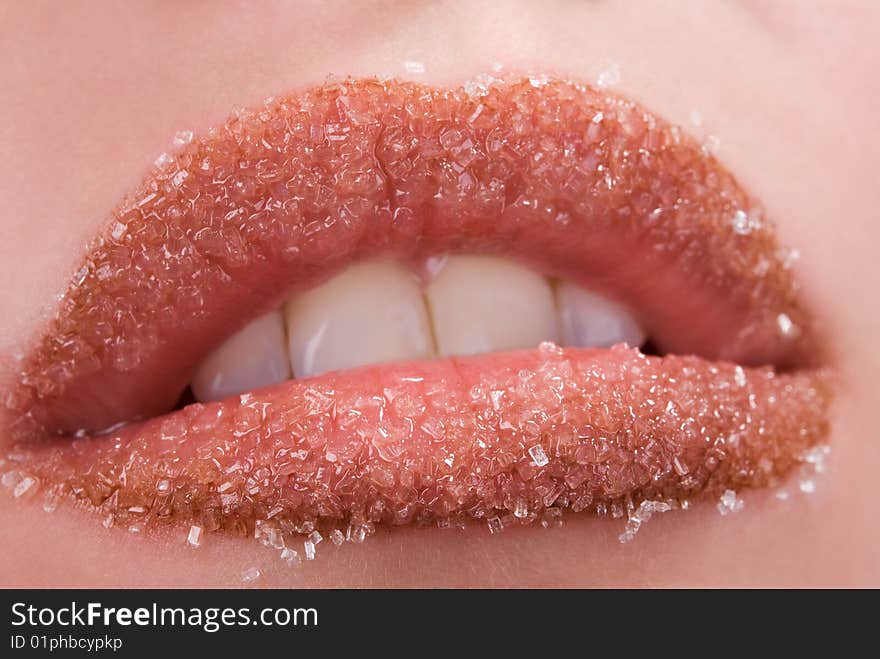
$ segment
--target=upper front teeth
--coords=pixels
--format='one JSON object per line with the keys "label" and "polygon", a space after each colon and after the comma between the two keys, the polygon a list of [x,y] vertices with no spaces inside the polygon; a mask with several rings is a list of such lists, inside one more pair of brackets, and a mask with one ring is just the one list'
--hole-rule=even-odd
{"label": "upper front teeth", "polygon": [[194,396],[201,401],[215,400],[290,379],[291,373],[285,339],[284,323],[280,311],[276,310],[256,319],[230,338],[202,362],[194,374],[191,385]]}
{"label": "upper front teeth", "polygon": [[558,330],[552,289],[547,279],[533,271],[505,259],[484,256],[456,255],[450,257],[427,288],[427,298],[431,312],[438,354],[443,356],[473,354],[533,347],[544,341],[558,341]]}
{"label": "upper front teeth", "polygon": [[557,291],[557,300],[560,322],[561,340],[564,345],[583,347],[607,347],[623,342],[633,346],[640,346],[645,342],[646,334],[626,307],[601,296],[594,292],[568,282],[560,282]]}
{"label": "upper front teeth", "polygon": [[414,274],[398,265],[386,262],[369,262],[355,265],[326,283],[296,296],[287,303],[285,310],[288,332],[288,347],[294,373],[301,378],[330,371],[373,363],[425,358],[433,355],[430,325],[420,285]]}
{"label": "upper front teeth", "polygon": [[547,340],[565,345],[606,347],[621,342],[639,346],[646,340],[644,331],[625,307],[569,282],[560,282],[555,291],[547,279],[523,266],[496,257],[452,255],[434,273],[424,292],[412,270],[386,261],[356,264],[322,285],[292,297],[281,310],[260,317],[232,337],[200,364],[190,386],[199,401],[215,400],[294,377],[307,377],[330,371],[374,363],[529,348]]}

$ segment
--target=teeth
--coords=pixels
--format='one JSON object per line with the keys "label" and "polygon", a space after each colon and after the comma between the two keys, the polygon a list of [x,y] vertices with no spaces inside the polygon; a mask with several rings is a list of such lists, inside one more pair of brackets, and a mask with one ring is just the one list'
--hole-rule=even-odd
{"label": "teeth", "polygon": [[627,307],[565,280],[554,287],[543,276],[510,261],[490,256],[455,255],[433,260],[424,274],[431,280],[423,292],[417,275],[409,269],[384,260],[357,264],[321,286],[296,295],[280,310],[261,316],[231,338],[205,360],[195,373],[190,387],[199,401],[215,400],[297,377],[301,378],[368,364],[442,356],[463,355],[532,348],[547,340],[575,347],[605,347],[624,342],[634,347],[645,344],[646,334]]}
{"label": "teeth", "polygon": [[558,341],[557,321],[552,289],[546,279],[526,268],[505,260],[493,257],[459,255],[451,256],[427,288],[428,303],[431,310],[438,353],[442,355],[462,355],[536,347],[541,341]]}
{"label": "teeth", "polygon": [[417,279],[409,270],[388,262],[373,262],[355,265],[325,284],[300,294],[288,303],[285,310],[288,332],[288,348],[295,377],[307,377],[325,372],[373,363],[430,357],[433,353],[430,326],[424,300]]}
{"label": "teeth", "polygon": [[581,347],[608,347],[617,343],[625,342],[631,346],[640,346],[645,342],[646,334],[626,308],[595,293],[567,282],[561,282],[557,290],[557,302],[560,320],[561,338],[563,345]]}
{"label": "teeth", "polygon": [[283,318],[279,311],[274,311],[256,319],[228,340],[204,360],[194,375],[191,385],[194,396],[202,402],[220,399],[286,380],[291,376],[285,343]]}

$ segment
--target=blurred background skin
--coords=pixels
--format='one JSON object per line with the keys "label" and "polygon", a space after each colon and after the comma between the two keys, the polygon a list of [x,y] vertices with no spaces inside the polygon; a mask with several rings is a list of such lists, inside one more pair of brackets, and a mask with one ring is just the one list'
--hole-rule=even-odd
{"label": "blurred background skin", "polygon": [[[880,312],[875,285],[880,279],[877,156],[880,151],[877,117],[880,106],[880,6],[872,2],[588,2],[513,2],[0,2],[0,228],[0,309],[0,378],[9,376],[9,359],[38,330],[83,253],[83,244],[100,229],[117,201],[138,182],[178,129],[201,129],[222,120],[234,106],[335,77],[391,74],[434,83],[457,83],[500,64],[507,71],[551,73],[590,82],[613,61],[621,73],[615,88],[695,134],[719,138],[718,156],[766,206],[786,243],[801,250],[800,276],[839,349],[844,386],[835,411],[830,468],[814,493],[779,502],[772,492],[746,493],[746,510],[723,519],[712,506],[655,517],[629,546],[616,542],[623,522],[571,517],[562,530],[526,528],[491,537],[482,528],[469,531],[409,530],[379,535],[361,546],[320,547],[318,561],[293,570],[248,540],[213,538],[193,552],[179,539],[144,538],[102,527],[97,519],[68,510],[46,515],[38,506],[0,497],[0,585],[239,585],[241,571],[255,564],[265,573],[258,585],[389,586],[880,585],[876,504],[880,446],[878,402]],[[423,62],[425,73],[406,73],[406,61]]]}

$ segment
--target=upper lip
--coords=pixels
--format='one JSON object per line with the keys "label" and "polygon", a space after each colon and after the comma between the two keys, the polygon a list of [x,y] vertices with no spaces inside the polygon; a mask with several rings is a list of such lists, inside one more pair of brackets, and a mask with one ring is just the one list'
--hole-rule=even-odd
{"label": "upper lip", "polygon": [[[72,280],[51,323],[22,362],[18,380],[6,400],[13,437],[92,432],[166,412],[178,398],[198,360],[231,331],[278,302],[292,287],[310,285],[357,258],[387,252],[408,257],[453,250],[499,252],[532,262],[544,271],[606,289],[640,312],[655,341],[665,352],[695,354],[705,358],[646,365],[657,380],[656,400],[692,421],[714,410],[688,408],[685,391],[669,385],[673,372],[699,396],[732,409],[714,411],[716,440],[655,419],[617,439],[608,434],[622,421],[614,405],[627,405],[625,390],[608,389],[607,427],[599,428],[595,409],[581,419],[581,444],[594,448],[599,437],[615,446],[621,467],[626,450],[652,454],[640,440],[650,431],[662,445],[644,474],[595,478],[591,499],[602,485],[604,496],[675,494],[683,479],[703,469],[695,490],[712,481],[758,483],[757,461],[773,458],[768,474],[784,470],[794,454],[824,436],[825,382],[813,369],[780,377],[771,369],[749,372],[749,388],[740,394],[718,391],[726,378],[740,380],[747,371],[711,359],[784,371],[817,366],[823,355],[812,317],[801,301],[786,255],[759,206],[699,144],[632,102],[569,82],[533,79],[498,82],[471,94],[407,83],[360,80],[317,87],[244,112],[158,161],[156,171],[119,207]],[[198,408],[123,431],[111,461],[101,438],[80,443],[75,462],[109,481],[93,502],[98,504],[127,486],[113,481],[112,463],[141,450],[145,482],[165,470],[191,492],[221,484],[155,461],[149,430],[192,422]],[[610,352],[543,352],[521,356],[528,368],[568,362],[573,384],[607,381],[614,368],[632,374],[636,357]],[[277,423],[303,413],[303,400],[289,401],[290,393],[327,395],[352,388],[339,376],[329,376],[310,385],[210,407],[211,412],[263,408],[262,424]],[[583,488],[570,473],[583,465],[552,437],[556,451],[543,484],[517,486],[531,511],[537,486]],[[270,502],[287,501],[285,513],[296,514],[296,487],[286,481],[248,513],[254,519]],[[309,516],[352,514],[353,503],[337,487]],[[70,454],[33,446],[29,449],[58,474]],[[205,445],[196,439],[197,457],[175,444],[177,466],[206,457],[221,439]],[[491,511],[475,477],[459,508],[480,504],[481,515]],[[480,358],[494,384],[510,383],[507,372],[490,358]],[[407,371],[429,381],[448,366],[411,365]],[[704,471],[708,453],[717,450],[725,469]],[[393,456],[391,482],[400,487],[406,470]],[[500,511],[520,503],[500,494],[492,499]],[[400,377],[400,366],[380,368],[379,378]],[[286,436],[287,446],[314,438],[305,432]],[[542,438],[519,436],[514,444],[525,450]],[[749,448],[730,446],[734,435],[749,437]],[[511,473],[518,458],[507,446],[510,462],[502,471]],[[280,465],[265,457],[251,470]],[[541,434],[565,423],[546,419]],[[515,414],[510,399],[495,412]],[[483,419],[488,434],[502,420]],[[535,398],[536,415],[552,408]],[[438,475],[424,464],[409,471]],[[750,444],[759,425],[763,444]],[[344,410],[332,409],[334,424]]]}

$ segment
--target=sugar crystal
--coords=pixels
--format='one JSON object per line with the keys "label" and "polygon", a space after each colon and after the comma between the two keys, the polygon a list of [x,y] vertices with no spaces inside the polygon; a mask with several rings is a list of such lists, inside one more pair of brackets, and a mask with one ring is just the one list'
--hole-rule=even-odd
{"label": "sugar crystal", "polygon": [[193,132],[188,130],[184,130],[176,133],[174,137],[173,142],[174,146],[179,147],[185,146],[191,142],[193,138]]}
{"label": "sugar crystal", "polygon": [[48,513],[54,512],[56,510],[59,503],[60,497],[54,494],[49,493],[46,497],[43,504],[43,510]]}
{"label": "sugar crystal", "polygon": [[785,337],[794,337],[797,333],[797,328],[789,316],[785,313],[780,313],[777,317],[777,323],[780,333]]}
{"label": "sugar crystal", "polygon": [[799,488],[801,492],[809,494],[816,492],[816,482],[812,479],[802,479],[799,484]]}
{"label": "sugar crystal", "polygon": [[619,65],[616,62],[608,61],[603,69],[598,76],[596,83],[599,88],[606,88],[619,84],[621,77]]}
{"label": "sugar crystal", "polygon": [[0,479],[3,486],[9,489],[14,489],[22,479],[20,472],[16,471],[10,471],[4,473]]}
{"label": "sugar crystal", "polygon": [[751,231],[751,227],[748,216],[743,210],[737,210],[734,214],[731,222],[734,232],[741,235],[748,235]]}
{"label": "sugar crystal", "polygon": [[722,516],[737,512],[743,509],[745,503],[740,499],[738,498],[736,492],[728,488],[721,496],[717,505],[718,510]]}
{"label": "sugar crystal", "polygon": [[36,486],[37,482],[33,477],[26,476],[16,485],[13,491],[14,497],[19,498],[31,491]]}
{"label": "sugar crystal", "polygon": [[702,144],[702,148],[705,154],[710,155],[715,155],[720,147],[720,140],[717,136],[713,135],[707,135]]}
{"label": "sugar crystal", "polygon": [[529,453],[533,460],[536,466],[542,467],[548,464],[549,460],[542,446],[540,444],[534,446],[529,449]]}
{"label": "sugar crystal", "polygon": [[291,548],[284,548],[281,552],[280,557],[290,566],[295,566],[301,564],[302,560],[297,551]]}
{"label": "sugar crystal", "polygon": [[811,466],[815,474],[822,473],[826,470],[826,459],[830,452],[830,447],[826,445],[820,445],[811,448],[803,453],[800,457],[801,460]]}
{"label": "sugar crystal", "polygon": [[364,542],[366,535],[366,529],[363,525],[351,526],[350,541],[357,544]]}
{"label": "sugar crystal", "polygon": [[241,572],[241,578],[242,582],[246,583],[251,582],[259,578],[262,574],[260,570],[256,567],[251,567]]}
{"label": "sugar crystal", "polygon": [[196,547],[200,546],[202,540],[203,528],[196,525],[192,525],[189,530],[187,538],[187,543],[192,546]]}
{"label": "sugar crystal", "polygon": [[[161,169],[173,162],[173,158],[169,154],[162,152],[156,159],[154,163],[156,167]],[[140,203],[145,203],[150,200],[144,200]]]}
{"label": "sugar crystal", "polygon": [[624,531],[619,537],[619,542],[624,543],[632,541],[640,529],[643,524],[650,520],[655,513],[660,513],[672,510],[674,506],[670,502],[646,500],[640,503],[631,513],[626,524]]}
{"label": "sugar crystal", "polygon": [[558,528],[563,526],[563,513],[562,509],[553,507],[554,508],[547,508],[544,512],[541,521],[542,528]]}
{"label": "sugar crystal", "polygon": [[316,551],[316,547],[314,542],[311,539],[304,541],[304,547],[305,559],[310,561],[315,559]]}

